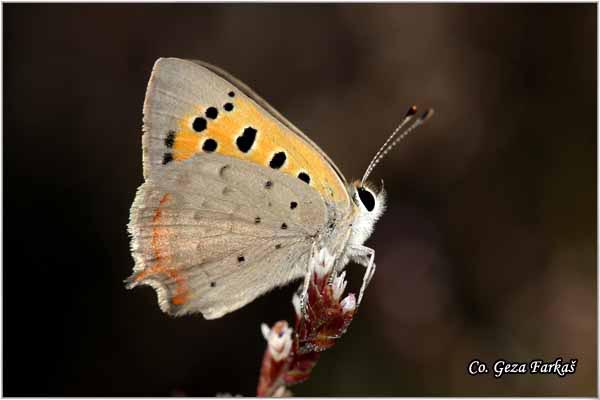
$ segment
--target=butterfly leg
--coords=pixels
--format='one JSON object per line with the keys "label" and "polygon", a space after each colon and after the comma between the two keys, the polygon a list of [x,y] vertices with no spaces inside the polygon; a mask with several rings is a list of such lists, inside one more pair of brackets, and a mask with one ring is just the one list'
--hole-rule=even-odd
{"label": "butterfly leg", "polygon": [[376,268],[374,261],[375,252],[373,249],[363,246],[358,246],[353,248],[352,246],[350,256],[352,260],[366,267],[365,275],[363,277],[363,282],[360,291],[358,299],[358,304],[360,304],[365,290],[372,278],[375,272]]}
{"label": "butterfly leg", "polygon": [[300,307],[301,313],[305,318],[307,314],[306,311],[306,303],[309,285],[312,278],[312,275],[314,271],[313,264],[314,263],[309,263],[309,267],[305,276],[303,284],[302,291],[300,297]]}
{"label": "butterfly leg", "polygon": [[360,304],[365,290],[366,288],[369,284],[374,274],[376,269],[376,265],[373,261],[373,256],[369,259],[371,260],[368,266],[364,276],[363,281],[359,295],[358,302],[358,304]]}
{"label": "butterfly leg", "polygon": [[301,293],[300,296],[300,312],[305,319],[307,317],[306,308],[308,291],[312,276],[315,270],[315,265],[317,258],[317,246],[314,242],[311,248],[310,259],[308,265],[307,271],[305,275]]}

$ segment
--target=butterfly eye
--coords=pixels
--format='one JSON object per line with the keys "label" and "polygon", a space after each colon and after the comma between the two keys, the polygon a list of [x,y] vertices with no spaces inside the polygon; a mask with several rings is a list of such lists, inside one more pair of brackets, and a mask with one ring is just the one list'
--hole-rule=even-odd
{"label": "butterfly eye", "polygon": [[359,197],[361,202],[368,211],[371,212],[375,207],[375,203],[376,203],[374,195],[368,190],[363,187],[358,187],[357,190]]}

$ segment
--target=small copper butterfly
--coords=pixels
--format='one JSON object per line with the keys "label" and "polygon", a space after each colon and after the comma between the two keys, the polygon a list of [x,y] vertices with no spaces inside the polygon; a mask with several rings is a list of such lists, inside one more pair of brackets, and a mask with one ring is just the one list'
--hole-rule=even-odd
{"label": "small copper butterfly", "polygon": [[218,318],[247,304],[263,293],[307,275],[311,249],[316,246],[327,248],[337,258],[335,269],[340,270],[351,260],[367,267],[358,301],[375,272],[374,250],[363,245],[385,209],[386,192],[365,181],[373,169],[395,144],[432,115],[431,109],[403,130],[416,113],[415,106],[410,108],[403,120],[374,157],[361,180],[349,183],[328,156],[311,140],[245,85],[222,70],[202,62],[163,57],[155,63],[148,86],[144,105],[143,162],[145,182],[138,189],[130,214],[131,251],[135,261],[134,274],[126,280],[129,289],[138,285],[150,285],[156,289],[161,310],[174,315],[200,312],[208,319]]}

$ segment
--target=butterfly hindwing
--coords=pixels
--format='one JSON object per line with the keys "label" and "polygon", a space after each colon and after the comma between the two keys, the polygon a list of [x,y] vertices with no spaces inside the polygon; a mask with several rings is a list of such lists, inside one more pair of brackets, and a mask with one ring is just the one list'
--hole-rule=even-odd
{"label": "butterfly hindwing", "polygon": [[166,165],[161,172],[148,178],[139,190],[132,209],[129,229],[132,236],[132,250],[136,263],[133,276],[129,280],[130,285],[149,284],[158,290],[160,307],[165,311],[177,315],[201,311],[206,318],[217,318],[246,304],[271,288],[283,285],[302,275],[308,261],[310,240],[327,221],[327,211],[318,194],[299,180],[290,179],[283,173],[230,157],[213,154],[200,154],[178,164]]}

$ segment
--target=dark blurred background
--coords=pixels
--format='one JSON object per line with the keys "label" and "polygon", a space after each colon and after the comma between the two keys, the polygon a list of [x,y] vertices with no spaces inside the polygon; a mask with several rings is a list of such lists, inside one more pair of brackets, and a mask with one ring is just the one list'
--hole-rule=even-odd
{"label": "dark blurred background", "polygon": [[[153,62],[161,56],[201,59],[226,69],[253,88],[319,144],[350,178],[358,177],[411,103],[437,109],[435,118],[391,153],[373,175],[374,180],[384,178],[390,205],[368,244],[377,250],[378,269],[362,307],[345,337],[322,357],[310,381],[292,388],[296,395],[348,396],[495,395],[595,395],[597,370],[596,187],[596,5],[463,5],[459,4],[359,5],[54,4],[4,4],[4,336],[4,396],[112,396],[254,394],[265,344],[258,326],[292,317],[291,294],[296,285],[276,291],[219,320],[206,321],[199,315],[172,319],[160,312],[152,288],[126,291],[122,282],[133,269],[126,226],[136,188],[142,183],[141,144],[142,102]],[[577,373],[561,379],[554,375],[470,376],[465,371],[471,359],[527,361],[538,358],[551,360],[578,358]],[[350,286],[358,289],[363,267],[350,265]]]}

